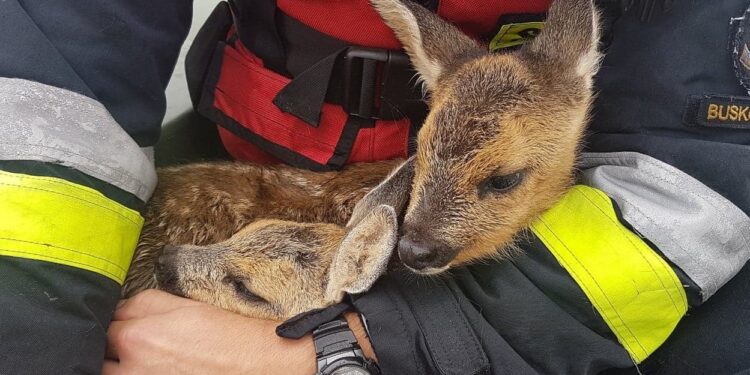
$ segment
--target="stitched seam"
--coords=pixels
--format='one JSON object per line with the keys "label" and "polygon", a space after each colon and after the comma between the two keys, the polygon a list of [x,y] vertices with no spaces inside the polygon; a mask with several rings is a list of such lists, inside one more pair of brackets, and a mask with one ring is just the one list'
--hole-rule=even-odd
{"label": "stitched seam", "polygon": [[[89,161],[96,164],[101,165],[101,160],[95,160],[88,157],[80,154],[76,152],[52,146],[41,144],[22,143],[0,142],[2,144],[13,146],[23,146],[40,147],[57,151],[59,151],[65,154],[76,156]],[[107,167],[107,168],[112,170],[118,179],[129,178],[133,180],[138,184],[144,185],[140,181],[131,174],[123,171],[119,171],[113,168]]]}
{"label": "stitched seam", "polygon": [[[262,113],[254,109],[248,107],[241,102],[233,98],[227,93],[223,91],[220,87],[215,88],[221,96],[227,100],[231,101],[247,110],[268,121],[277,125],[281,128],[291,133],[295,133],[295,129],[289,128],[284,124],[276,121],[266,116]],[[329,147],[335,147],[335,145],[324,142],[311,137],[307,137],[307,141],[310,141],[317,144],[322,145]],[[236,118],[234,120],[239,122]]]}
{"label": "stitched seam", "polygon": [[[575,189],[578,194],[588,201],[607,218],[614,227],[617,228],[621,235],[621,237],[627,240],[631,247],[644,261],[649,267],[654,275],[661,285],[664,291],[666,291],[668,296],[678,315],[680,314],[680,310],[669,289],[665,284],[661,276],[656,270],[654,265],[640,250],[634,241],[626,233],[622,226],[622,224],[612,219],[605,210],[589,197],[578,189]],[[606,195],[602,197],[602,193],[596,190],[596,194],[601,198],[610,199]],[[672,282],[672,287],[677,288],[674,278],[670,278]],[[660,268],[664,271],[664,266],[662,263]]]}
{"label": "stitched seam", "polygon": [[[36,242],[34,241],[22,240],[11,238],[0,237],[0,240],[4,240],[23,243],[32,244],[38,245],[44,247],[50,247],[68,251],[100,260],[105,262],[115,267],[124,272],[128,271],[117,264],[105,258],[97,256],[93,254],[79,250],[72,249],[51,244]],[[39,255],[43,255],[40,252]]]}
{"label": "stitched seam", "polygon": [[[476,338],[473,329],[467,325],[466,319],[463,319],[464,315],[459,306],[454,293],[445,285],[446,288],[453,298],[454,303],[451,304],[454,311],[459,318],[465,332],[470,332],[469,338],[474,348],[474,352],[469,353],[472,358],[472,361],[477,361],[477,362],[482,360],[481,355],[477,355],[478,353],[482,353],[483,351]],[[478,371],[482,369],[476,370]],[[476,374],[476,372],[473,373]]]}
{"label": "stitched seam", "polygon": [[[83,112],[89,114],[97,120],[110,125],[111,130],[119,130],[121,134],[126,135],[111,116],[104,105],[92,99],[76,93],[46,85],[39,84],[40,88],[45,89],[41,95],[28,95],[12,85],[10,90],[2,91],[11,98],[15,97],[19,100],[43,100],[52,105],[56,104],[66,106],[69,104],[59,98],[62,96],[71,97],[86,108],[81,109]],[[129,187],[131,183],[135,183],[136,195],[139,196],[147,192],[151,189],[134,175],[125,171],[118,171],[114,168],[106,167],[112,173],[113,181],[115,186],[120,186],[119,183]],[[65,154],[76,156],[87,160],[97,165],[101,165],[99,160],[93,160],[83,155],[67,150],[45,145],[37,144],[21,144],[5,142],[0,142],[0,144],[15,146],[23,146],[40,147],[55,150]],[[93,169],[80,165],[76,165],[76,168],[86,172],[95,173],[100,176],[103,174]],[[15,79],[1,79],[4,81],[8,80],[12,81]],[[35,157],[39,158],[43,155],[34,155]],[[75,162],[70,164],[81,164]]]}
{"label": "stitched seam", "polygon": [[[441,342],[434,343],[427,337],[423,334],[430,356],[433,360],[437,366],[441,374],[446,375],[444,369],[445,365],[452,367],[453,363],[450,358],[444,358],[441,356],[435,356],[432,347],[436,344],[443,346]],[[427,332],[431,331],[429,328],[434,328],[430,321],[421,319],[418,314],[413,314],[418,325],[423,332]],[[453,331],[455,331],[453,326],[449,327],[439,327],[445,329],[450,329]],[[428,329],[424,329],[424,324],[428,324],[429,326]],[[410,305],[410,309],[414,310],[414,306]]]}
{"label": "stitched seam", "polygon": [[[669,238],[674,246],[682,252],[691,265],[701,271],[702,271],[703,275],[711,275],[713,272],[704,264],[695,260],[694,255],[679,242],[668,227],[664,226],[638,208],[626,198],[620,197],[627,205],[631,209],[635,212],[636,216],[633,217],[635,222],[642,222],[643,218],[655,227],[661,229],[665,236]],[[710,286],[715,290],[718,290],[718,283],[710,277],[709,279]]]}
{"label": "stitched seam", "polygon": [[[632,239],[627,233],[633,233],[631,232],[626,232],[621,223],[612,219],[602,207],[584,194],[580,194],[587,200],[609,220],[619,231],[623,238],[625,238],[649,267],[659,281],[664,291],[666,291],[669,298],[677,313],[679,314],[679,309],[676,302],[672,296],[672,292],[670,290],[665,284],[661,276],[656,270],[656,268],[649,258],[644,255]],[[609,197],[602,192],[597,190],[596,193],[598,197],[602,200],[602,203],[606,202],[612,204]],[[673,288],[680,291],[683,287],[677,284],[674,278],[670,277],[670,280]],[[674,272],[671,268],[667,267],[662,263],[659,263],[661,269],[669,269],[669,271]],[[645,246],[651,249],[649,246],[644,243]],[[685,303],[680,299],[682,303],[680,305]]]}
{"label": "stitched seam", "polygon": [[70,263],[89,268],[91,268],[119,282],[124,278],[122,276],[116,275],[109,271],[100,267],[95,266],[88,264],[74,261],[53,256],[39,253],[22,251],[4,248],[0,248],[0,252],[4,252],[17,254],[34,255],[50,259],[54,259],[59,261],[63,264]]}
{"label": "stitched seam", "polygon": [[264,77],[286,85],[292,81],[288,79],[283,79],[273,75],[268,74],[267,72],[262,69],[258,68],[255,63],[246,63],[244,58],[241,57],[240,52],[230,49],[234,53],[228,53],[223,56],[226,58],[228,57],[249,70],[251,70],[255,73],[263,76]]}
{"label": "stitched seam", "polygon": [[[607,323],[609,323],[611,330],[615,333],[620,332],[622,333],[618,327],[623,325],[620,318],[620,324],[613,319],[608,318],[604,312],[597,308],[596,309]],[[565,269],[574,276],[574,279],[579,279],[578,272],[571,267],[567,261],[555,255],[555,256]],[[599,304],[598,299],[591,291],[585,283],[576,283],[585,291],[587,296],[591,299],[595,306]],[[548,249],[554,253],[556,252],[544,233],[537,233],[540,239],[547,245]],[[634,351],[629,342],[625,338],[620,342],[629,354]],[[551,232],[551,227],[540,217],[539,222],[543,224],[547,230]]]}
{"label": "stitched seam", "polygon": [[[589,278],[599,290],[609,306],[614,313],[621,324],[628,332],[630,336],[640,347],[644,354],[648,352],[643,346],[616,309],[601,286],[598,282],[575,254],[558,236],[544,219],[540,219],[540,221],[558,241],[578,263],[581,267],[589,276]],[[593,299],[598,299],[597,297],[593,297],[593,292],[592,294]],[[578,272],[572,271],[576,274]]]}
{"label": "stitched seam", "polygon": [[[393,291],[386,287],[386,293],[391,301],[391,305],[395,308],[398,314],[398,320],[402,328],[400,332],[406,333],[406,325],[404,320],[403,313],[399,307],[393,295]],[[407,345],[411,350],[412,358],[416,367],[420,374],[424,374],[423,368],[417,358],[416,351],[416,345]]]}
{"label": "stitched seam", "polygon": [[[623,165],[635,168],[639,171],[656,179],[683,191],[679,186],[661,177],[646,169],[637,169],[637,164],[639,161],[658,169],[674,177],[691,185],[695,185],[694,181],[690,181],[687,179],[659,164],[647,159],[641,159],[630,156],[620,158],[616,157],[596,156],[598,157],[587,157],[585,159],[609,162],[615,162],[615,165]],[[654,226],[663,230],[674,246],[678,248],[695,267],[702,271],[704,275],[710,275],[714,272],[701,262],[696,262],[694,257],[691,252],[684,248],[678,240],[671,233],[670,229],[660,224],[641,210],[627,198],[620,196],[619,198]],[[727,207],[727,205],[720,201],[688,189],[694,197],[701,198],[707,205],[714,206]],[[713,212],[720,218],[721,222],[725,225],[729,225],[729,219],[720,209]],[[737,232],[739,238],[743,240],[746,249],[750,248],[750,243],[741,230]],[[719,282],[709,277],[708,281],[714,292],[720,288]]]}
{"label": "stitched seam", "polygon": [[[638,162],[642,162],[660,170],[692,186],[696,186],[695,182],[678,174],[662,165],[646,158],[637,158],[633,156],[628,156],[620,158],[612,156],[600,156],[596,157],[585,157],[591,160],[623,162],[628,166],[636,168],[636,171],[644,173],[670,185],[684,192],[685,189],[672,182],[665,179],[646,169],[637,169]],[[702,199],[703,201],[711,206],[718,206],[725,207],[730,206],[723,202],[707,195],[705,195],[699,191],[688,189],[689,193]],[[722,210],[715,210],[716,214],[721,217],[724,224],[728,224],[730,222],[728,217],[724,214]],[[738,235],[743,239],[746,248],[750,248],[750,241],[741,230]]]}
{"label": "stitched seam", "polygon": [[106,198],[103,194],[91,188],[88,188],[66,180],[55,177],[46,177],[23,174],[19,174],[0,171],[0,176],[5,175],[16,179],[38,181],[61,187],[68,189],[73,189],[82,194],[83,195],[87,195],[95,199]]}
{"label": "stitched seam", "polygon": [[84,202],[96,207],[103,209],[112,213],[131,223],[136,226],[141,226],[142,224],[138,222],[134,221],[121,213],[114,210],[105,206],[89,201],[83,198],[74,196],[51,190],[20,185],[10,184],[4,183],[0,183],[0,186],[6,186],[32,190],[42,191],[59,195]]}
{"label": "stitched seam", "polygon": [[[655,274],[675,306],[678,316],[682,314],[678,308],[677,303],[673,298],[672,293],[673,292],[677,292],[680,306],[686,309],[687,303],[685,293],[679,293],[685,290],[676,277],[668,277],[669,281],[674,289],[675,290],[671,291],[665,284],[660,274],[655,272]],[[634,247],[636,247],[635,243],[629,238],[632,238],[625,233],[632,233],[623,227],[621,223],[615,221],[615,225]],[[670,276],[674,274],[674,270],[668,264],[657,262],[659,267],[670,272]],[[598,190],[597,193],[603,201],[606,201],[611,207],[612,201],[606,194]],[[651,268],[655,271],[654,266],[651,260],[639,251],[639,255],[646,261]],[[645,246],[653,251],[648,245],[644,243]]]}
{"label": "stitched seam", "polygon": [[[697,192],[693,192],[693,194],[700,198],[702,198],[704,202],[712,206],[719,206],[723,208],[727,206],[721,202],[717,200]],[[637,170],[674,187],[679,189],[679,186],[648,170],[639,170],[641,169]],[[719,216],[722,223],[726,225],[730,224],[729,218],[720,210],[716,210],[715,213]],[[740,236],[744,242],[745,247],[750,247],[750,243],[741,231]],[[664,171],[668,173],[669,171],[662,169]]]}
{"label": "stitched seam", "polygon": [[[138,192],[143,192],[148,190],[147,185],[134,175],[124,171],[118,171],[117,169],[107,166],[106,169],[112,173],[113,181],[111,182],[119,183],[126,185],[134,184]],[[101,160],[94,160],[78,153],[50,146],[38,144],[23,144],[4,142],[0,142],[0,144],[15,146],[20,146],[39,147],[58,151],[65,154],[79,157],[101,166]],[[86,166],[82,164],[67,160],[63,160],[62,163],[67,163],[74,164],[76,169],[79,169],[83,172],[95,173],[100,176],[107,173]],[[34,155],[38,157],[43,157],[43,155]],[[114,184],[112,185],[119,186],[118,184]]]}
{"label": "stitched seam", "polygon": [[[655,273],[663,288],[667,292],[677,311],[678,315],[682,314],[678,308],[677,303],[673,298],[672,292],[665,284],[660,274],[656,272],[652,261],[641,252],[639,251],[638,253]],[[685,294],[679,292],[684,290],[683,286],[679,283],[676,277],[668,277],[669,281],[674,289],[673,292],[677,292],[680,305],[684,308],[686,308],[687,303]],[[635,244],[627,234],[628,233],[633,233],[624,228],[620,222],[611,220],[627,240],[632,244],[634,248],[637,248]],[[611,198],[601,191],[597,191],[597,195],[611,207]],[[657,262],[659,267],[665,270],[669,270],[673,274],[675,273],[668,264]],[[596,203],[592,202],[598,209],[602,209],[596,205]],[[645,246],[653,251],[650,247],[644,243]]]}

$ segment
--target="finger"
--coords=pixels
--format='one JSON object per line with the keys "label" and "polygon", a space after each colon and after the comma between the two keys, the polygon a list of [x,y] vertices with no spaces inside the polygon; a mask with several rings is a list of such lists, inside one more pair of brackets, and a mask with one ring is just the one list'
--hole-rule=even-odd
{"label": "finger", "polygon": [[104,375],[120,375],[124,373],[121,370],[120,363],[116,361],[109,360],[105,360],[105,361],[102,368],[101,374]]}
{"label": "finger", "polygon": [[118,302],[116,306],[116,309],[118,309],[124,305],[128,300],[127,297],[126,299],[122,299],[119,301]]}
{"label": "finger", "polygon": [[111,360],[119,360],[120,352],[120,346],[123,340],[122,339],[123,328],[128,323],[124,322],[114,321],[110,324],[107,334],[106,350],[105,354],[105,358]]}
{"label": "finger", "polygon": [[172,295],[163,291],[153,290],[147,290],[139,294],[122,302],[118,305],[113,317],[114,320],[126,320],[142,318],[146,316],[165,313],[181,308],[198,305],[201,303],[184,298]]}

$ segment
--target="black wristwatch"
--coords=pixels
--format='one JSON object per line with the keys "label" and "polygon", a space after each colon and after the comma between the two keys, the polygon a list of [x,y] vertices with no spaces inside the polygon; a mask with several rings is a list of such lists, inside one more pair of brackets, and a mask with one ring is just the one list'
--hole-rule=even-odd
{"label": "black wristwatch", "polygon": [[380,370],[376,363],[366,358],[357,342],[356,338],[343,317],[335,320],[321,325],[313,331],[313,339],[316,352],[317,368],[317,375],[380,375]]}

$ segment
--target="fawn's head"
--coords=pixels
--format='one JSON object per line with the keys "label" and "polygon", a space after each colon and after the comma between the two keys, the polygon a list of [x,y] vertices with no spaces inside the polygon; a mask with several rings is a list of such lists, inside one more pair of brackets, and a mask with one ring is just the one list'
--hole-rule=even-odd
{"label": "fawn's head", "polygon": [[410,201],[404,218],[398,250],[403,263],[419,273],[437,273],[451,266],[503,254],[502,249],[510,243],[515,235],[561,196],[571,183],[576,159],[592,99],[592,80],[599,63],[597,14],[591,0],[557,0],[551,5],[544,31],[518,51],[493,54],[453,26],[413,2],[397,0],[371,0],[372,4],[403,44],[429,95],[430,112],[418,136]]}
{"label": "fawn's head", "polygon": [[397,241],[397,217],[392,207],[379,206],[372,210],[355,226],[348,230],[333,224],[311,224],[274,220],[262,220],[252,223],[225,242],[206,246],[167,246],[158,261],[155,273],[159,288],[172,293],[204,302],[251,317],[282,320],[303,312],[340,302],[346,293],[360,293],[366,291],[384,271]]}

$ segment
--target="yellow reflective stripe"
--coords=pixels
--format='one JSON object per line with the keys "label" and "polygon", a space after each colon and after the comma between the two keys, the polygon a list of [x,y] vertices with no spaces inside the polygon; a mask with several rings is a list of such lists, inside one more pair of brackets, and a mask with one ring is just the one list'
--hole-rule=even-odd
{"label": "yellow reflective stripe", "polygon": [[536,234],[579,285],[621,343],[636,363],[640,363],[663,344],[687,310],[687,301],[684,289],[671,267],[640,238],[619,222],[611,201],[603,192],[586,186],[576,186],[554,207],[532,225],[532,231]]}
{"label": "yellow reflective stripe", "polygon": [[126,275],[143,224],[143,220],[139,213],[109,199],[98,191],[57,178],[33,176],[0,171],[0,255],[38,260],[70,266],[96,272],[122,284]]}

